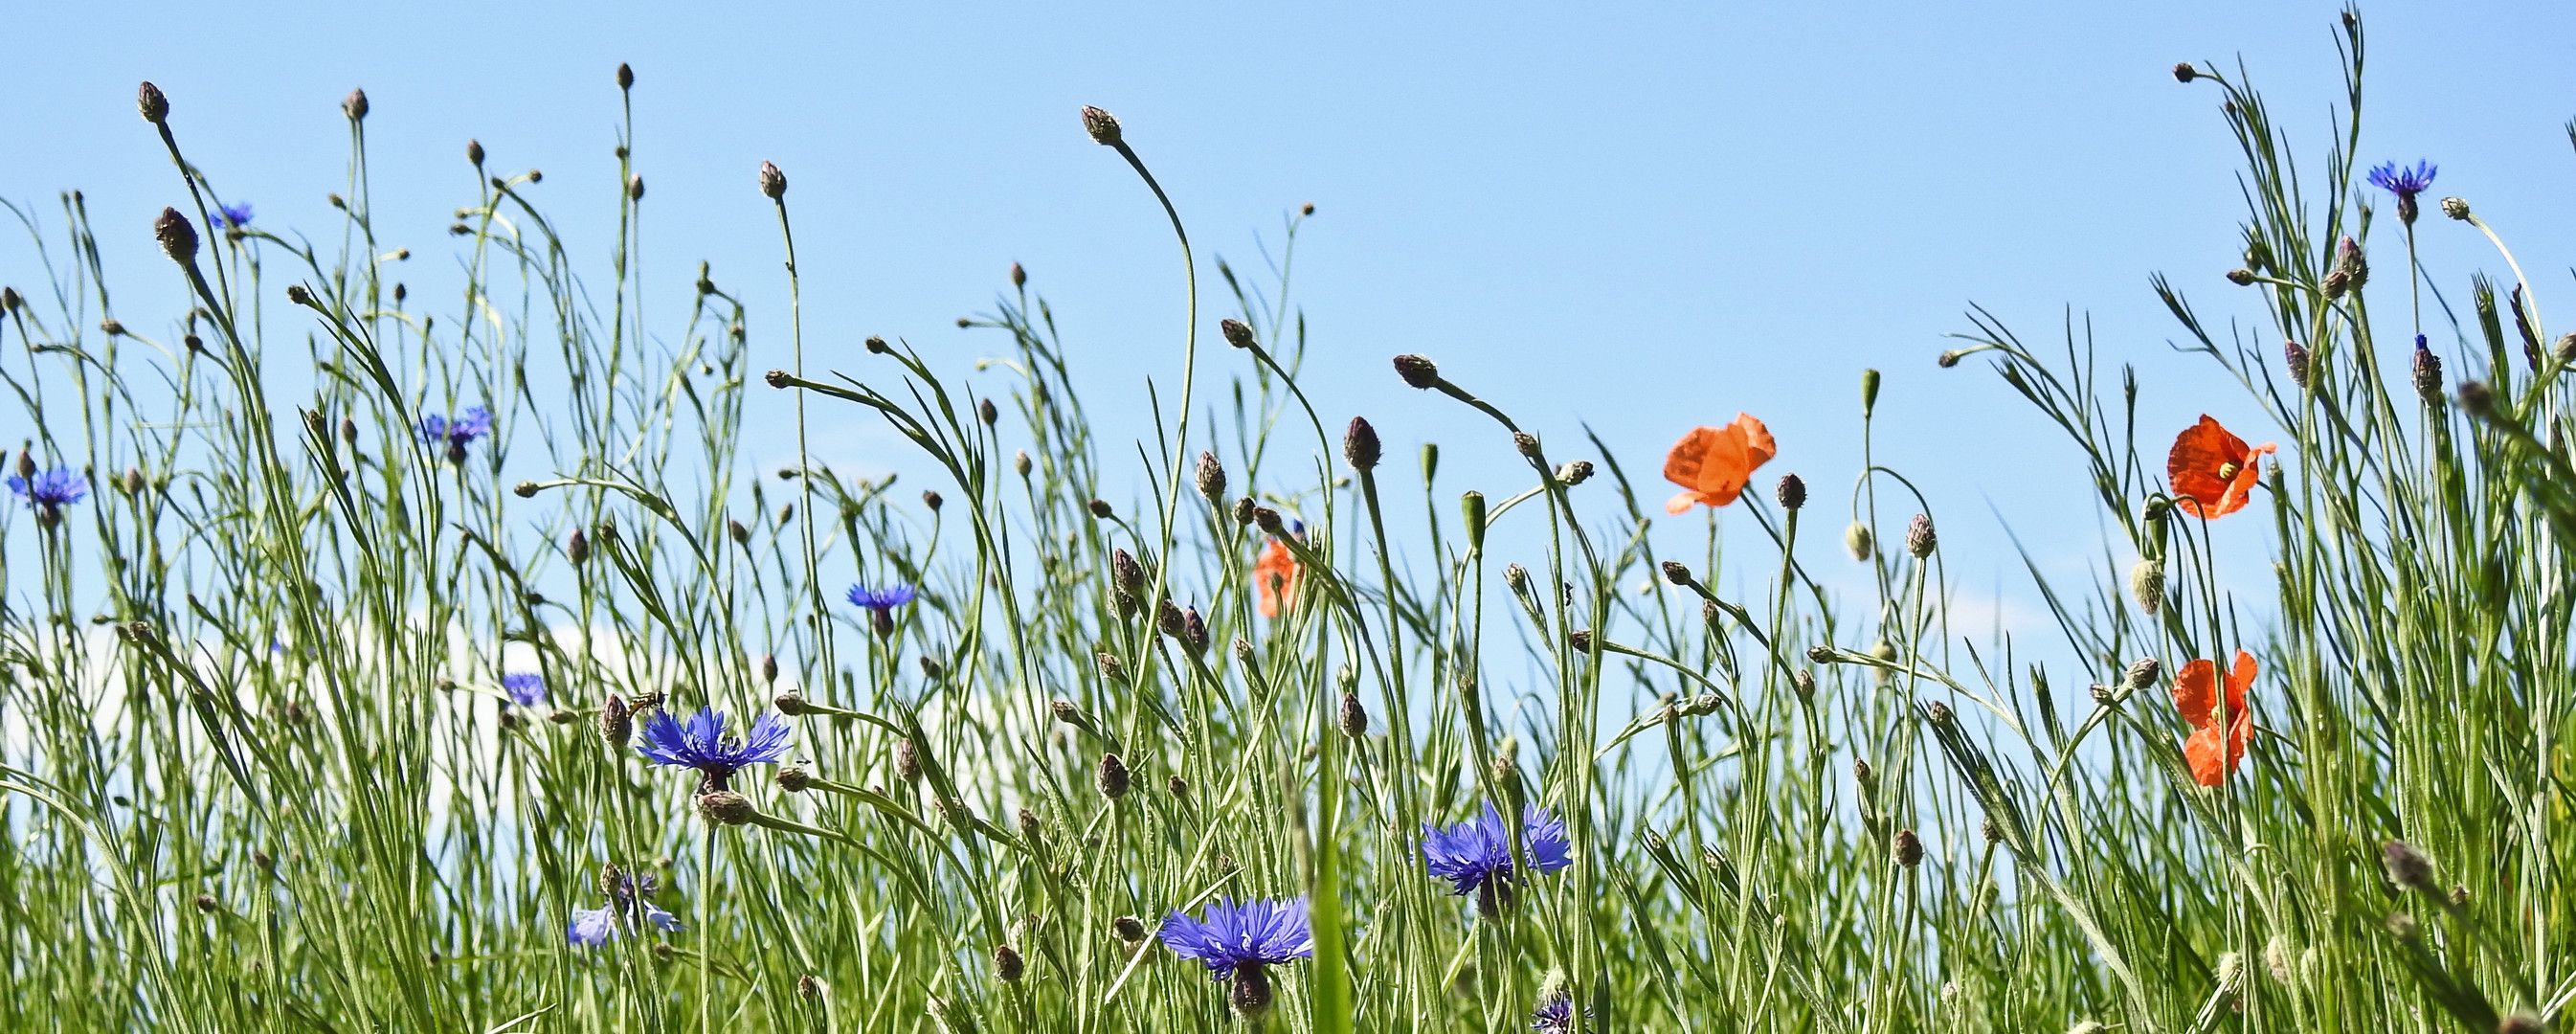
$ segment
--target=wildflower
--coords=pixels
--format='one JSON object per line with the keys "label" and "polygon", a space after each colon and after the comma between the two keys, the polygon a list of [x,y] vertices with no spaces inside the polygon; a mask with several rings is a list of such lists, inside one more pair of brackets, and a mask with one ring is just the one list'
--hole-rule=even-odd
{"label": "wildflower", "polygon": [[[1422,848],[1429,873],[1452,882],[1454,895],[1478,894],[1480,910],[1492,915],[1506,899],[1513,865],[1510,835],[1499,812],[1488,802],[1482,815],[1443,829],[1425,824]],[[1563,821],[1534,804],[1523,806],[1523,838],[1531,867],[1541,873],[1555,872],[1571,864],[1570,849]]]}
{"label": "wildflower", "polygon": [[2417,196],[2428,189],[2438,170],[2430,162],[2419,160],[2412,169],[2405,168],[2392,161],[2374,168],[2367,176],[2370,183],[2395,195],[2398,201],[2398,213],[2402,223],[2411,227],[2418,215]]}
{"label": "wildflower", "polygon": [[1691,431],[1668,452],[1664,472],[1665,478],[1686,489],[1666,503],[1667,513],[1681,514],[1697,503],[1719,508],[1733,502],[1746,484],[1751,473],[1774,456],[1777,447],[1766,427],[1757,419],[1741,412],[1734,422],[1724,427],[1701,426]]}
{"label": "wildflower", "polygon": [[247,203],[231,205],[218,205],[214,214],[214,220],[223,229],[239,230],[247,226],[253,217],[252,207]]}
{"label": "wildflower", "polygon": [[40,522],[49,525],[60,519],[61,507],[81,501],[88,493],[89,485],[86,477],[68,467],[56,467],[49,470],[34,471],[32,463],[22,459],[20,472],[7,477],[6,483],[12,492],[24,500],[37,511]]}
{"label": "wildflower", "polygon": [[2179,434],[2168,456],[2168,478],[2178,506],[2188,513],[2206,518],[2222,517],[2243,508],[2260,476],[2260,456],[2277,451],[2273,442],[2252,448],[2205,413],[2196,425]]}
{"label": "wildflower", "polygon": [[1157,935],[1174,954],[1197,960],[1208,967],[1212,980],[1231,983],[1229,1001],[1238,1014],[1255,1021],[1267,1014],[1274,998],[1265,967],[1313,957],[1314,944],[1309,924],[1307,899],[1301,895],[1290,899],[1237,902],[1225,897],[1206,907],[1204,922],[1177,911],[1168,914]]}
{"label": "wildflower", "polygon": [[872,626],[879,635],[891,635],[894,629],[892,609],[913,602],[917,594],[910,585],[898,584],[886,588],[874,589],[854,584],[845,596],[851,604],[865,608],[871,612]]}
{"label": "wildflower", "polygon": [[469,408],[452,418],[434,414],[423,416],[416,427],[424,444],[433,445],[446,444],[450,461],[461,462],[466,448],[476,439],[491,433],[494,419],[488,409],[479,406]]}
{"label": "wildflower", "polygon": [[695,768],[702,774],[700,794],[726,790],[729,777],[740,768],[756,763],[775,763],[785,756],[790,726],[776,714],[765,712],[754,722],[746,738],[736,740],[725,736],[726,715],[706,706],[684,723],[672,717],[668,709],[658,709],[643,729],[643,740],[636,748],[656,764]]}
{"label": "wildflower", "polygon": [[542,676],[536,673],[512,673],[503,676],[502,685],[512,701],[521,707],[536,707],[545,703],[547,695]]}
{"label": "wildflower", "polygon": [[1285,607],[1293,606],[1302,577],[1302,569],[1284,542],[1274,538],[1267,545],[1255,566],[1254,579],[1257,592],[1257,610],[1263,618],[1277,618]]}
{"label": "wildflower", "polygon": [[2225,707],[2227,726],[2224,735],[2224,759],[2220,757],[2222,735],[2217,723],[2217,664],[2210,659],[2196,659],[2186,664],[2177,676],[2172,690],[2176,708],[2195,731],[2185,742],[2184,753],[2195,780],[2204,786],[2219,786],[2243,758],[2252,725],[2246,706],[2246,694],[2257,673],[2257,662],[2249,652],[2239,650],[2226,681]]}
{"label": "wildflower", "polygon": [[1542,1034],[1569,1034],[1574,1028],[1574,1007],[1571,991],[1560,989],[1553,994],[1543,998],[1534,1009],[1531,1029]]}
{"label": "wildflower", "polygon": [[615,939],[621,927],[634,925],[639,918],[666,931],[683,929],[677,917],[646,899],[657,889],[657,880],[649,874],[641,876],[618,874],[612,867],[602,882],[608,885],[607,904],[597,909],[574,909],[568,929],[568,939],[573,945],[596,946]]}

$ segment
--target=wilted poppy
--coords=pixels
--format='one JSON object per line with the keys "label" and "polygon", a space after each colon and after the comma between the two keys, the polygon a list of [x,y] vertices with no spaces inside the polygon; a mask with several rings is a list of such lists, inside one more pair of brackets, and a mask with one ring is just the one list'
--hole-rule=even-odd
{"label": "wilted poppy", "polygon": [[1663,476],[1686,490],[1667,501],[1667,513],[1681,514],[1697,503],[1720,508],[1735,500],[1753,471],[1769,461],[1776,453],[1775,441],[1760,420],[1741,412],[1733,423],[1723,427],[1701,426],[1686,434],[1668,453]]}
{"label": "wilted poppy", "polygon": [[2257,662],[2251,654],[2240,649],[2235,656],[2233,669],[2226,679],[2226,706],[2225,759],[2219,758],[2222,739],[2218,724],[2217,665],[2210,659],[2195,659],[2184,666],[2172,687],[2176,708],[2195,731],[2187,740],[2183,751],[2196,781],[2205,786],[2217,786],[2238,766],[2244,755],[2252,727],[2246,705],[2247,692],[2257,673]]}
{"label": "wilted poppy", "polygon": [[1293,605],[1302,574],[1300,566],[1284,543],[1277,539],[1272,539],[1259,557],[1254,570],[1258,612],[1264,618],[1277,618],[1285,606]]}
{"label": "wilted poppy", "polygon": [[2252,447],[2204,413],[2197,424],[2179,434],[2168,456],[2168,481],[2178,507],[2187,513],[2214,519],[2243,508],[2260,476],[2260,456],[2277,451],[2274,443]]}

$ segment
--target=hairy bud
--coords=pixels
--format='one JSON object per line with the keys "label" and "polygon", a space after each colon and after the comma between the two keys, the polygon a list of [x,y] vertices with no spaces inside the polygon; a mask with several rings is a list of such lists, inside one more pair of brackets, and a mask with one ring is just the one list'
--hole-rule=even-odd
{"label": "hairy bud", "polygon": [[2166,580],[2163,563],[2154,559],[2141,559],[2130,569],[2128,581],[2130,592],[2144,613],[2152,615],[2159,611],[2164,595]]}
{"label": "hairy bud", "polygon": [[1111,113],[1094,106],[1084,106],[1080,111],[1085,132],[1097,143],[1106,146],[1119,146],[1123,140],[1123,131],[1119,122]]}

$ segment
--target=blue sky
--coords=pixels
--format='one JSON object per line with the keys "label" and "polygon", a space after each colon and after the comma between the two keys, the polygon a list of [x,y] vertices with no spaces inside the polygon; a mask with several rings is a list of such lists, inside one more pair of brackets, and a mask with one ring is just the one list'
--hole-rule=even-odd
{"label": "blue sky", "polygon": [[[1886,370],[1880,458],[1932,492],[1955,579],[2029,600],[1991,504],[2054,566],[2094,549],[2090,499],[2071,450],[1976,362],[1943,372],[1931,361],[1974,301],[2039,343],[2088,313],[2106,358],[2141,366],[2146,427],[2178,429],[2205,409],[2263,439],[2255,409],[2203,363],[2167,351],[2176,329],[2146,287],[2149,273],[2170,274],[2213,323],[2261,324],[2256,299],[2219,279],[2237,260],[2235,156],[2212,87],[2176,84],[2174,61],[2246,62],[2316,169],[2341,90],[2329,4],[1987,4],[1595,5],[916,5],[441,4],[31,5],[13,13],[0,195],[48,209],[57,190],[84,189],[126,320],[154,324],[183,304],[147,228],[180,187],[131,99],[138,79],[163,86],[190,156],[269,225],[329,235],[348,142],[338,99],[364,86],[382,240],[418,252],[405,273],[420,291],[450,273],[449,210],[475,196],[463,142],[480,138],[495,170],[545,169],[536,192],[598,281],[611,243],[618,62],[636,68],[637,166],[645,177],[647,305],[677,318],[700,259],[753,303],[754,350],[784,355],[784,277],[754,168],[773,159],[792,179],[812,363],[865,371],[864,336],[901,336],[957,369],[1001,343],[955,329],[1024,263],[1065,327],[1093,411],[1141,434],[1142,376],[1176,377],[1180,293],[1172,243],[1149,194],[1078,126],[1079,104],[1115,111],[1188,220],[1201,255],[1250,270],[1296,204],[1319,206],[1300,239],[1298,294],[1314,338],[1305,384],[1327,417],[1368,414],[1401,458],[1426,439],[1445,445],[1443,489],[1518,490],[1508,446],[1478,417],[1401,387],[1385,360],[1413,350],[1563,444],[1588,420],[1642,478],[1682,431],[1751,410],[1779,437],[1777,472],[1806,474],[1821,509],[1839,510],[1858,465],[1856,380],[1864,366]],[[2364,161],[2428,159],[2516,244],[2547,311],[2576,313],[2567,277],[2572,155],[2563,125],[2576,105],[2576,9],[2495,3],[2373,4]],[[870,417],[827,411],[817,432],[849,467],[920,468]],[[2499,261],[2471,232],[2433,217],[2424,260],[2448,291]],[[0,282],[36,280],[23,237],[0,238]],[[793,454],[787,424],[755,423],[761,455]],[[2382,276],[2383,312],[2402,312],[2403,276]],[[1237,358],[1211,347],[1202,398]]]}

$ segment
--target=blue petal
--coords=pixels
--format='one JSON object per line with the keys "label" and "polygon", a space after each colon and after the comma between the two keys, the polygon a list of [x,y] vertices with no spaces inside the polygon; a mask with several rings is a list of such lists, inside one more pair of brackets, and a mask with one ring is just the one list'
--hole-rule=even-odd
{"label": "blue petal", "polygon": [[637,749],[654,762],[665,765],[693,765],[695,760],[684,738],[684,733],[679,723],[671,717],[667,709],[657,708],[645,725],[642,738],[637,742]]}
{"label": "blue petal", "polygon": [[684,928],[676,916],[649,901],[644,901],[639,903],[645,919],[665,931],[678,931]]}
{"label": "blue petal", "polygon": [[614,938],[616,931],[613,911],[608,906],[593,910],[575,909],[568,927],[568,940],[575,945],[590,946],[602,944]]}

